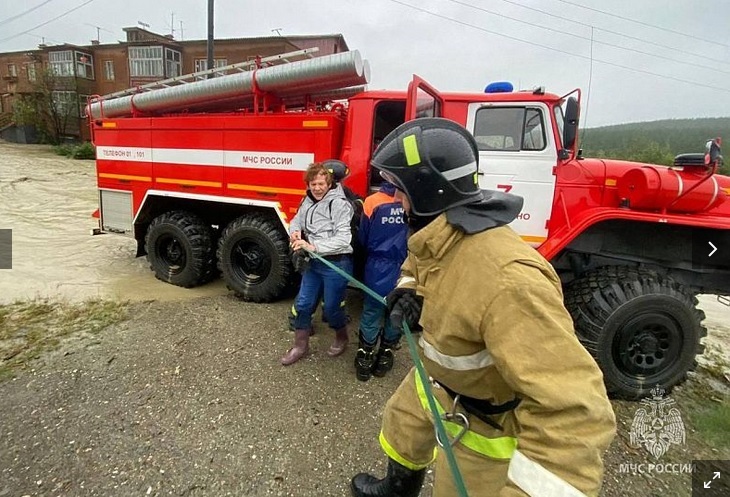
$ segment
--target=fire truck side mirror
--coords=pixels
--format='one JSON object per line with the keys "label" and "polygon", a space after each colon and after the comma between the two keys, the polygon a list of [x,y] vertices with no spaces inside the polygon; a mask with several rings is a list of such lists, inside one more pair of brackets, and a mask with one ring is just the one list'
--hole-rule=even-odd
{"label": "fire truck side mirror", "polygon": [[566,103],[564,121],[564,127],[562,140],[564,149],[572,149],[575,144],[578,132],[579,112],[579,107],[577,99],[574,97],[569,97]]}
{"label": "fire truck side mirror", "polygon": [[714,164],[718,161],[722,161],[721,150],[721,140],[719,137],[715,139],[709,140],[706,144],[705,157],[704,161],[705,165],[709,166]]}

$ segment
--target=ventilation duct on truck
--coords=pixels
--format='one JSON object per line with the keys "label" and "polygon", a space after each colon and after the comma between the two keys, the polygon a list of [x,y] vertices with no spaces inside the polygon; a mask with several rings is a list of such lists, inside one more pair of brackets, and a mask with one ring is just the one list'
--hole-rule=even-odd
{"label": "ventilation duct on truck", "polygon": [[90,104],[89,115],[94,119],[105,117],[117,117],[131,115],[135,112],[146,114],[181,111],[193,109],[199,111],[219,109],[225,104],[231,107],[249,105],[257,91],[293,99],[298,96],[304,102],[306,94],[321,94],[333,90],[367,84],[370,76],[369,66],[356,50],[232,74],[110,99],[97,100]]}

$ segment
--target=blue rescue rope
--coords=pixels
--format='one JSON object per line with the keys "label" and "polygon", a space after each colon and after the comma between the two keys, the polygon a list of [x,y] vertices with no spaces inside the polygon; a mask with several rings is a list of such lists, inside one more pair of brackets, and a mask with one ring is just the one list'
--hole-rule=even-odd
{"label": "blue rescue rope", "polygon": [[[419,357],[415,340],[407,323],[404,320],[403,327],[410,354],[422,383],[432,413],[435,421],[436,429],[440,439],[445,441],[442,447],[445,451],[447,459],[454,481],[455,485],[460,497],[468,497],[465,485],[456,461],[453,451],[437,408],[435,399],[432,394],[431,385],[429,378]],[[382,297],[371,289],[324,258],[316,253],[303,249],[312,257],[318,260],[337,273],[348,280],[351,284],[360,289],[380,303],[386,306],[386,299]]]}

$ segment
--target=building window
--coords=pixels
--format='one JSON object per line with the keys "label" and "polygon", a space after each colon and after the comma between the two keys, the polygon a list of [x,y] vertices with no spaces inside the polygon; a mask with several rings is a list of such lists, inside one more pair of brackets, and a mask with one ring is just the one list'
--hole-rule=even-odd
{"label": "building window", "polygon": [[164,69],[162,55],[162,46],[147,46],[145,47],[129,47],[129,53],[130,75],[133,77],[164,77]]}
{"label": "building window", "polygon": [[[207,59],[195,59],[194,64],[194,72],[199,72],[207,70]],[[214,67],[217,68],[223,67],[228,65],[227,59],[220,59],[216,58],[214,61]]]}
{"label": "building window", "polygon": [[78,106],[79,116],[83,118],[89,117],[87,116],[86,110],[88,102],[88,95],[79,95],[78,98]]}
{"label": "building window", "polygon": [[15,64],[13,63],[11,63],[7,65],[8,73],[9,76],[13,77],[17,77],[17,69]]}
{"label": "building window", "polygon": [[70,77],[74,76],[73,57],[72,50],[65,51],[49,52],[49,67],[52,74],[61,77]]}
{"label": "building window", "polygon": [[113,60],[105,60],[104,63],[104,67],[105,79],[109,81],[115,81],[114,62]]}
{"label": "building window", "polygon": [[26,74],[28,81],[33,82],[35,82],[37,78],[36,73],[35,63],[30,62],[32,63],[25,63],[24,65]]}
{"label": "building window", "polygon": [[94,80],[94,76],[93,59],[91,55],[83,52],[75,51],[76,72],[76,76],[84,79]]}
{"label": "building window", "polygon": [[52,91],[52,99],[56,113],[61,116],[78,116],[78,100],[77,93],[72,91]]}
{"label": "building window", "polygon": [[176,77],[182,75],[181,52],[167,48],[165,50],[166,73],[166,77]]}
{"label": "building window", "polygon": [[159,46],[148,46],[146,47],[129,47],[130,76],[135,77],[155,77],[159,78],[180,76],[182,72],[181,52],[167,48],[164,49],[164,61],[163,58],[163,47]]}

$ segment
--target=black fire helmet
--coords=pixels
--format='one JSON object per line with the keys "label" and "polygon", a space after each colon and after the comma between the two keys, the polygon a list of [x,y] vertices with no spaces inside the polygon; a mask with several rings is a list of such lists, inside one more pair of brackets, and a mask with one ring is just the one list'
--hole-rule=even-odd
{"label": "black fire helmet", "polygon": [[381,172],[381,176],[403,191],[408,196],[413,214],[419,216],[433,216],[457,206],[478,202],[484,198],[478,184],[478,147],[472,135],[464,128],[455,122],[444,118],[421,118],[404,123],[388,134],[378,147],[372,158],[371,164]]}

